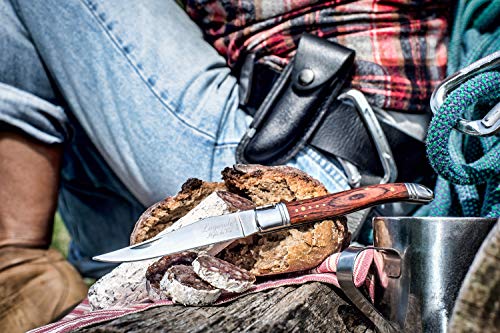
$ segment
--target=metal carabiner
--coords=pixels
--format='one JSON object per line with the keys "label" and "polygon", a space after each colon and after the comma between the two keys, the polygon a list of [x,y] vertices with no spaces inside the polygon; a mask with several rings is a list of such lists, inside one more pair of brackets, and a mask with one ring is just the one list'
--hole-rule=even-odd
{"label": "metal carabiner", "polygon": [[[435,88],[430,100],[431,112],[436,113],[442,105],[448,94],[473,76],[491,70],[500,68],[500,50],[483,58],[460,70],[448,77]],[[500,103],[497,103],[492,109],[483,119],[470,121],[464,119],[460,119],[456,127],[457,130],[463,133],[475,136],[487,136],[497,134],[500,130]]]}
{"label": "metal carabiner", "polygon": [[[366,98],[361,91],[354,89],[350,89],[341,93],[338,97],[339,100],[349,100],[353,103],[361,118],[367,127],[368,132],[372,138],[380,159],[384,171],[384,175],[379,184],[384,184],[393,182],[396,180],[398,173],[397,167],[389,144],[385,134],[374,112]],[[357,170],[358,177],[354,177],[355,184],[350,182],[350,186],[358,187],[361,179],[361,176]],[[355,168],[355,165],[350,165],[350,169]],[[349,162],[343,160],[340,162]]]}
{"label": "metal carabiner", "polygon": [[[392,152],[386,136],[377,118],[375,113],[364,95],[361,91],[354,89],[350,89],[345,91],[337,97],[340,100],[349,100],[354,106],[366,126],[368,133],[372,138],[384,171],[384,175],[379,184],[392,183],[397,179],[398,172]],[[347,215],[348,220],[347,224],[353,240],[357,238],[363,224],[367,218],[372,208],[367,208]],[[359,187],[362,179],[361,174],[356,166],[348,161],[341,158],[337,157],[348,177],[349,184],[353,187]]]}

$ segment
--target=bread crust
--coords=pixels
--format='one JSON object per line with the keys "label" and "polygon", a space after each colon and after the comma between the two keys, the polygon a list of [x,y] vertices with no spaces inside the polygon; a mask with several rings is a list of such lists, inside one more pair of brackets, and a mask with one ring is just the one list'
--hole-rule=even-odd
{"label": "bread crust", "polygon": [[327,189],[320,182],[301,170],[288,166],[279,166],[247,165],[237,164],[236,166],[225,168],[222,172],[222,177],[227,188],[232,192],[251,199],[254,204],[258,206],[285,201],[291,201],[324,195],[328,193]]}
{"label": "bread crust", "polygon": [[177,220],[185,215],[205,198],[213,192],[219,190],[226,190],[225,184],[221,182],[207,182],[194,178],[189,178],[182,186],[180,192],[176,195],[165,199],[150,206],[139,218],[135,225],[130,237],[130,245],[139,243],[151,238],[166,228],[170,226]]}

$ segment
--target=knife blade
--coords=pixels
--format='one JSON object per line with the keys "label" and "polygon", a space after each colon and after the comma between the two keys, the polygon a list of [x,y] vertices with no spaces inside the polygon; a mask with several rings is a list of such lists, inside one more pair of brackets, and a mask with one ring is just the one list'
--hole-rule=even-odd
{"label": "knife blade", "polygon": [[143,260],[201,247],[246,237],[258,233],[265,233],[323,220],[350,213],[358,210],[385,203],[401,201],[420,203],[427,203],[433,200],[433,192],[423,185],[410,183],[388,183],[358,188],[314,198],[264,206],[249,210],[218,216],[206,218],[161,236],[153,238],[144,242],[94,257],[93,260],[107,262],[126,262]]}

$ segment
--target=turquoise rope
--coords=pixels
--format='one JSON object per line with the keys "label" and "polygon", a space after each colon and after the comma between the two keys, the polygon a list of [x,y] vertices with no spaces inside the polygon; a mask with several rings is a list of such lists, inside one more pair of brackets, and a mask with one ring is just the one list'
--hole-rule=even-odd
{"label": "turquoise rope", "polygon": [[500,0],[459,0],[457,7],[453,27],[448,48],[448,56],[447,73],[449,75],[477,60],[500,49],[500,31],[498,22],[500,22]]}
{"label": "turquoise rope", "polygon": [[453,128],[464,115],[464,111],[478,104],[486,105],[488,111],[500,98],[500,72],[489,72],[476,76],[462,85],[448,96],[438,113],[432,119],[427,139],[427,154],[432,166],[441,177],[455,184],[464,185],[484,184],[493,176],[500,173],[500,141],[496,139],[490,150],[487,143],[492,140],[485,137],[483,150],[488,151],[481,158],[471,163],[465,163],[453,158],[451,154],[460,155],[462,136],[452,135]]}
{"label": "turquoise rope", "polygon": [[[473,216],[500,217],[500,136],[482,137],[471,137],[452,129],[460,118],[471,119],[481,119],[500,99],[500,72],[487,72],[479,75],[466,82],[450,94],[434,117],[429,127],[427,141],[427,152],[431,164],[439,176],[435,188],[435,200],[417,212],[418,216]],[[449,46],[447,71],[449,75],[477,60],[500,49],[500,0],[477,0],[473,1],[461,0],[458,4]]]}
{"label": "turquoise rope", "polygon": [[[475,115],[476,119],[483,116],[491,106],[500,100],[500,72],[489,72],[477,76],[467,82],[451,93],[431,122],[427,140],[427,153],[432,166],[440,176],[437,182],[435,190],[435,199],[432,204],[417,213],[421,216],[477,216],[500,217],[500,136],[479,138],[467,136],[453,129],[459,118],[478,111],[476,105],[482,105],[484,110],[480,116]],[[478,188],[481,183],[486,188],[482,191]],[[464,114],[463,110],[470,110]]]}

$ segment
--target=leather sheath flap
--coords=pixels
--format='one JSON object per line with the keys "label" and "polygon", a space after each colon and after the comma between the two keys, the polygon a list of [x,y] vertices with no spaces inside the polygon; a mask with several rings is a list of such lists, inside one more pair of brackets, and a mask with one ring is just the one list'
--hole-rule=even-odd
{"label": "leather sheath flap", "polygon": [[339,57],[339,54],[346,54],[351,57],[349,65],[353,63],[354,53],[353,51],[337,44],[304,33],[300,41],[294,61],[291,77],[293,84],[293,88],[304,91],[315,89],[329,81],[336,76],[346,67],[346,62],[344,57]]}

